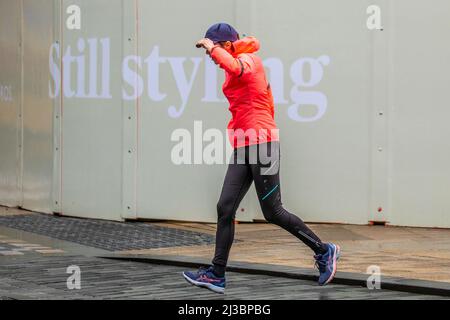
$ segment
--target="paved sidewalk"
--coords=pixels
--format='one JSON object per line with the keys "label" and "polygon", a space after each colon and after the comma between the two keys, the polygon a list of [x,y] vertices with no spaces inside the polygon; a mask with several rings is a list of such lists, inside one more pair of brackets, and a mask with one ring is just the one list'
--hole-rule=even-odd
{"label": "paved sidewalk", "polygon": [[131,250],[168,247],[210,244],[214,243],[214,237],[208,234],[175,228],[170,228],[147,223],[137,222],[120,222],[91,219],[84,219],[69,217],[58,217],[53,215],[36,213],[29,213],[17,215],[0,216],[0,227],[6,227],[46,236],[56,239],[85,245],[109,251]]}
{"label": "paved sidewalk", "polygon": [[[317,286],[315,282],[304,280],[229,272],[228,277],[227,289],[225,294],[216,294],[204,289],[192,286],[183,279],[181,273],[185,268],[173,266],[124,261],[117,261],[92,257],[72,256],[39,256],[35,257],[21,258],[0,257],[0,299],[125,299],[223,300],[234,299],[268,300],[283,299],[295,300],[300,299],[388,299],[448,299],[448,297],[415,294],[386,290],[368,290],[367,288],[333,284],[323,287]],[[75,265],[79,267],[81,272],[80,284],[82,289],[68,290],[67,285],[67,266]]]}
{"label": "paved sidewalk", "polygon": [[[324,241],[336,242],[341,246],[342,254],[339,265],[339,271],[366,273],[368,266],[375,265],[379,266],[383,275],[416,279],[450,282],[450,229],[413,228],[401,227],[367,226],[326,224],[308,224]],[[230,261],[254,262],[308,268],[312,268],[314,263],[310,250],[290,234],[276,226],[265,223],[241,223],[236,225],[236,239],[241,241],[234,243],[230,255]],[[159,249],[122,251],[131,254],[179,255],[205,258],[210,259],[214,253],[214,245],[204,245],[200,246],[178,247]],[[157,225],[214,234],[216,229],[216,224],[184,223],[167,222]]]}
{"label": "paved sidewalk", "polygon": [[[119,228],[108,222],[102,223],[84,219],[61,218],[48,216],[27,220],[26,215],[43,215],[22,210],[0,207],[0,217],[17,217],[16,222],[12,223],[8,222],[9,227],[0,226],[0,258],[10,259],[60,255],[106,256],[112,253],[130,256],[183,256],[210,260],[214,251],[214,244],[202,240],[215,237],[216,225],[212,224],[169,222],[161,223],[136,223],[129,232],[141,232],[148,240],[143,249],[125,250],[113,243],[105,247],[100,243],[122,240],[127,233],[115,234]],[[450,230],[438,229],[402,228],[373,226],[310,224],[311,228],[325,240],[339,243],[343,249],[339,265],[339,272],[365,273],[368,265],[377,265],[381,267],[381,272],[385,276],[438,281],[450,283]],[[312,271],[313,261],[310,250],[288,233],[273,225],[265,223],[246,223],[236,225],[236,240],[231,252],[231,263],[246,262],[305,268]],[[163,234],[168,236],[163,246],[153,246],[153,240],[145,234],[167,229],[171,229]],[[80,229],[81,223],[83,228],[89,227],[90,232],[97,236],[80,239],[71,235]],[[193,235],[201,240],[198,244],[186,240],[186,235]],[[27,225],[25,221],[33,221],[34,226]],[[98,240],[98,230],[104,231]],[[109,223],[114,227],[105,228]]]}

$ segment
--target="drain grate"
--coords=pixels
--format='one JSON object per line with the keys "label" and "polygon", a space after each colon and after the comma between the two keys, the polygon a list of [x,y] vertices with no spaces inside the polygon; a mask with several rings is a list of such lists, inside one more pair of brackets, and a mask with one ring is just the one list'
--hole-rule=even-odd
{"label": "drain grate", "polygon": [[147,223],[137,222],[116,222],[101,220],[82,219],[67,217],[60,217],[43,214],[32,214],[28,215],[22,215],[6,216],[0,217],[0,225],[46,236],[62,240],[73,242],[110,251],[115,251],[172,247],[183,246],[206,245],[214,243],[214,238],[212,235],[191,231],[152,225]]}

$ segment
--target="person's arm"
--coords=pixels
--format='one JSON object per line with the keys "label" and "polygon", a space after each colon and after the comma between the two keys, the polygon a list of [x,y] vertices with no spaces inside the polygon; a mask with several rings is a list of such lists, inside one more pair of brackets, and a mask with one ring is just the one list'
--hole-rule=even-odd
{"label": "person's arm", "polygon": [[[238,57],[240,58],[235,58],[229,53],[219,45],[215,45],[210,39],[204,38],[197,42],[196,47],[201,47],[205,48],[213,60],[223,69],[232,74],[237,76],[241,76],[245,73],[253,69],[253,61],[250,57],[244,56]],[[259,42],[255,45],[259,46]]]}
{"label": "person's arm", "polygon": [[219,46],[214,46],[210,51],[211,56],[219,65],[223,69],[232,74],[236,76],[241,76],[247,71],[251,69],[251,65],[247,59],[239,58],[234,57],[224,49]]}

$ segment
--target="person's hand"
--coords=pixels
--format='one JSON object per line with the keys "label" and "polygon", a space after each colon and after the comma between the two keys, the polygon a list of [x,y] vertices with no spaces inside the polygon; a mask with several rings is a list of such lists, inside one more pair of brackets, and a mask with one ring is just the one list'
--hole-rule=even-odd
{"label": "person's hand", "polygon": [[208,51],[209,52],[214,46],[214,45],[213,41],[207,38],[202,38],[204,39],[200,39],[196,44],[196,47],[202,47]]}

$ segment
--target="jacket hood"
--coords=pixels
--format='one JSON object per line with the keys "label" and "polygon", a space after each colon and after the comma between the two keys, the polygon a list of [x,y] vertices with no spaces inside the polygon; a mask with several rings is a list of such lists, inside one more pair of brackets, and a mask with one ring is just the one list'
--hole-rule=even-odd
{"label": "jacket hood", "polygon": [[242,53],[253,53],[259,50],[260,46],[259,40],[254,37],[249,36],[233,42],[234,49],[233,56],[235,56]]}

